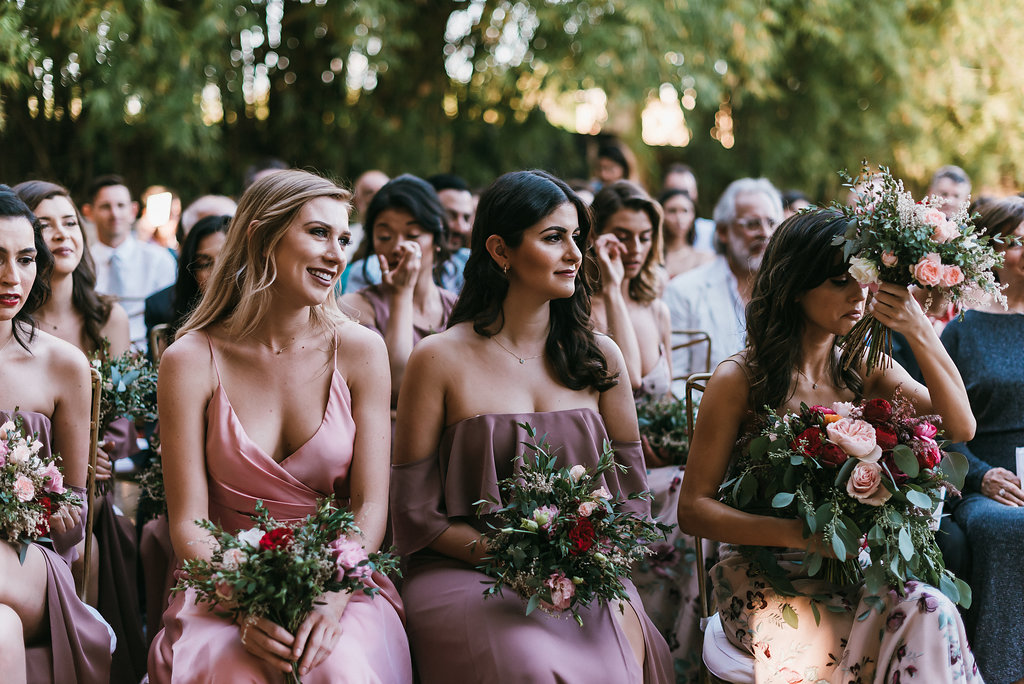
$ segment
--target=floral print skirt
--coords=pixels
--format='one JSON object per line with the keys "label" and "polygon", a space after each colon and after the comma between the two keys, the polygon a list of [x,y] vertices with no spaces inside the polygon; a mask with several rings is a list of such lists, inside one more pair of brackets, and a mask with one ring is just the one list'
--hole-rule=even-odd
{"label": "floral print skirt", "polygon": [[983,681],[968,645],[964,626],[956,607],[934,587],[914,581],[906,583],[906,597],[891,590],[879,596],[870,595],[864,586],[841,587],[801,576],[801,551],[785,551],[776,555],[799,592],[827,597],[813,606],[810,597],[779,597],[741,554],[732,550],[711,570],[714,594],[728,639],[755,656],[755,681],[759,684],[838,684],[979,683]]}

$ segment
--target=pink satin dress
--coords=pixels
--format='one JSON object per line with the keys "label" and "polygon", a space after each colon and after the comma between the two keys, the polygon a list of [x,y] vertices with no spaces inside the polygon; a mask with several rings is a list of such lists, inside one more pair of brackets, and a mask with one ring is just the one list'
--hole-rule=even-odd
{"label": "pink satin dress", "polygon": [[[249,438],[236,415],[221,380],[212,343],[211,350],[219,384],[207,407],[206,452],[210,518],[228,529],[249,529],[257,500],[263,501],[271,516],[278,520],[298,520],[314,512],[319,497],[335,496],[345,501],[349,494],[348,478],[357,428],[352,417],[350,393],[344,377],[334,367],[328,403],[320,427],[308,441],[278,463]],[[283,674],[243,649],[238,625],[209,611],[205,604],[197,605],[193,592],[173,593],[163,617],[163,630],[155,637],[149,653],[149,673],[152,684],[214,682],[281,682]],[[329,658],[301,678],[305,684],[350,683],[411,684],[412,668],[402,605],[392,581],[378,573],[371,578],[381,591],[376,597],[354,594],[341,618],[342,635]]]}

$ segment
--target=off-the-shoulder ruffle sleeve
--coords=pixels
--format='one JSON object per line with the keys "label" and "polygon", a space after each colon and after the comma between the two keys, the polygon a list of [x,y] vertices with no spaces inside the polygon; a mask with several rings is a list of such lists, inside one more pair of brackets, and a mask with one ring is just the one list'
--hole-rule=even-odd
{"label": "off-the-shoulder ruffle sleeve", "polygon": [[442,505],[443,492],[437,456],[433,455],[413,463],[393,465],[391,473],[390,506],[395,544],[400,554],[407,555],[425,548],[437,538],[449,525],[448,517]]}

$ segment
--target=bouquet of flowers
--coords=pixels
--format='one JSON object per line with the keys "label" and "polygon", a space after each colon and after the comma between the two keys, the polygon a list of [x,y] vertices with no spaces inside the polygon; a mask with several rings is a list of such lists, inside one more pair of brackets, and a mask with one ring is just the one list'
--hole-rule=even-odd
{"label": "bouquet of flowers", "polygon": [[157,420],[156,399],[157,371],[141,352],[130,350],[117,357],[111,357],[108,341],[104,340],[102,345],[94,354],[91,363],[99,372],[102,378],[102,384],[99,433],[102,437],[113,421],[122,417],[128,418],[134,422]]}
{"label": "bouquet of flowers", "polygon": [[637,403],[637,414],[640,432],[647,440],[652,450],[667,464],[681,466],[685,464],[689,446],[689,438],[685,402],[681,400],[664,400],[648,399]]}
{"label": "bouquet of flowers", "polygon": [[[318,502],[316,513],[294,523],[282,523],[272,519],[262,502],[258,500],[253,517],[254,527],[232,534],[207,519],[196,523],[211,533],[216,544],[210,560],[194,559],[184,561],[185,573],[173,591],[194,590],[199,601],[207,602],[217,614],[233,619],[265,617],[294,634],[325,592],[362,592],[373,597],[379,590],[367,582],[373,571],[385,573],[397,570],[398,560],[389,553],[367,553],[355,538],[359,533],[351,513],[324,499]],[[296,662],[293,666],[293,681],[299,681]]]}
{"label": "bouquet of flowers", "polygon": [[28,434],[20,415],[15,414],[15,418],[0,425],[0,536],[7,541],[20,544],[19,559],[23,563],[30,543],[49,534],[49,517],[56,512],[81,507],[82,500],[63,486],[63,473],[54,460],[40,457],[41,443]]}
{"label": "bouquet of flowers", "polygon": [[[527,601],[527,616],[539,607],[551,614],[570,612],[580,626],[583,622],[578,610],[596,600],[602,604],[615,599],[628,600],[621,578],[630,575],[632,563],[648,553],[648,545],[665,535],[670,527],[621,510],[621,503],[597,482],[602,473],[624,466],[615,463],[612,449],[606,441],[596,469],[589,472],[582,464],[568,468],[555,468],[556,459],[544,436],[538,440],[532,426],[520,423],[533,442],[522,442],[533,457],[520,456],[517,474],[498,483],[502,502],[489,498],[476,503],[479,515],[485,516],[494,532],[488,539],[488,555],[479,569],[490,578],[484,597],[500,595],[506,585]],[[629,499],[649,498],[649,493],[630,493]]]}
{"label": "bouquet of flowers", "polygon": [[[906,286],[911,284],[931,290],[941,288],[953,303],[978,302],[985,293],[1005,303],[991,269],[1002,264],[1002,255],[994,249],[988,236],[978,234],[969,215],[966,201],[949,220],[941,210],[942,200],[934,196],[917,203],[903,187],[902,181],[895,179],[885,167],[872,176],[866,166],[856,182],[844,172],[840,174],[857,197],[855,206],[833,206],[850,220],[845,235],[837,237],[835,244],[844,246],[844,257],[850,261],[850,274],[863,285],[874,285],[884,281]],[[891,352],[891,331],[868,313],[859,321],[843,340],[843,365],[847,367],[861,358],[864,348],[868,347],[867,372],[884,362],[883,352]]]}
{"label": "bouquet of flowers", "polygon": [[[945,451],[937,440],[936,416],[915,417],[911,403],[899,397],[892,402],[876,398],[856,405],[840,401],[830,407],[801,405],[800,413],[768,413],[763,428],[740,457],[733,477],[721,485],[721,499],[736,508],[756,514],[802,519],[805,537],[819,533],[837,558],[827,559],[809,547],[804,563],[808,577],[821,577],[838,585],[865,582],[870,593],[877,595],[886,587],[894,587],[903,594],[905,581],[915,578],[937,587],[953,601],[967,607],[971,599],[969,586],[946,569],[930,524],[944,489],[958,495],[968,468],[964,455]],[[798,594],[771,552],[761,547],[744,550],[774,589],[783,596]]]}

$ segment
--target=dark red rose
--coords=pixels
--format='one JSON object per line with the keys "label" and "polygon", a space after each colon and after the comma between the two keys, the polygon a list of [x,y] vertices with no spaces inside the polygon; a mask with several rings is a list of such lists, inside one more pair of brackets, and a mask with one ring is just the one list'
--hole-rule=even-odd
{"label": "dark red rose", "polygon": [[827,466],[839,467],[843,465],[849,456],[838,446],[831,443],[823,443],[818,455],[818,461]]}
{"label": "dark red rose", "polygon": [[593,546],[596,533],[592,524],[588,518],[584,517],[578,517],[575,523],[568,533],[572,546],[569,552],[573,555],[585,554]]}
{"label": "dark red rose", "polygon": [[888,421],[892,415],[892,408],[890,403],[884,399],[879,398],[866,401],[862,410],[862,416],[864,420],[874,425]]}
{"label": "dark red rose", "polygon": [[36,533],[42,537],[50,532],[49,522],[49,518],[52,514],[52,502],[49,496],[43,495],[35,501],[44,509],[45,513],[42,521],[37,526]]}
{"label": "dark red rose", "polygon": [[898,438],[894,430],[890,427],[886,425],[875,425],[876,444],[884,451],[891,451],[898,443]]}
{"label": "dark red rose", "polygon": [[907,482],[909,478],[896,464],[892,453],[891,451],[884,454],[882,461],[892,475],[897,485],[901,485]]}
{"label": "dark red rose", "polygon": [[260,541],[260,548],[264,550],[272,550],[283,549],[292,541],[294,534],[291,529],[282,527],[271,530],[264,535]]}
{"label": "dark red rose", "polygon": [[921,468],[932,469],[936,467],[941,461],[941,451],[936,443],[930,439],[920,439],[915,450],[915,455]]}
{"label": "dark red rose", "polygon": [[810,427],[801,432],[789,446],[794,451],[802,453],[810,457],[817,458],[823,446],[823,431],[818,427]]}

